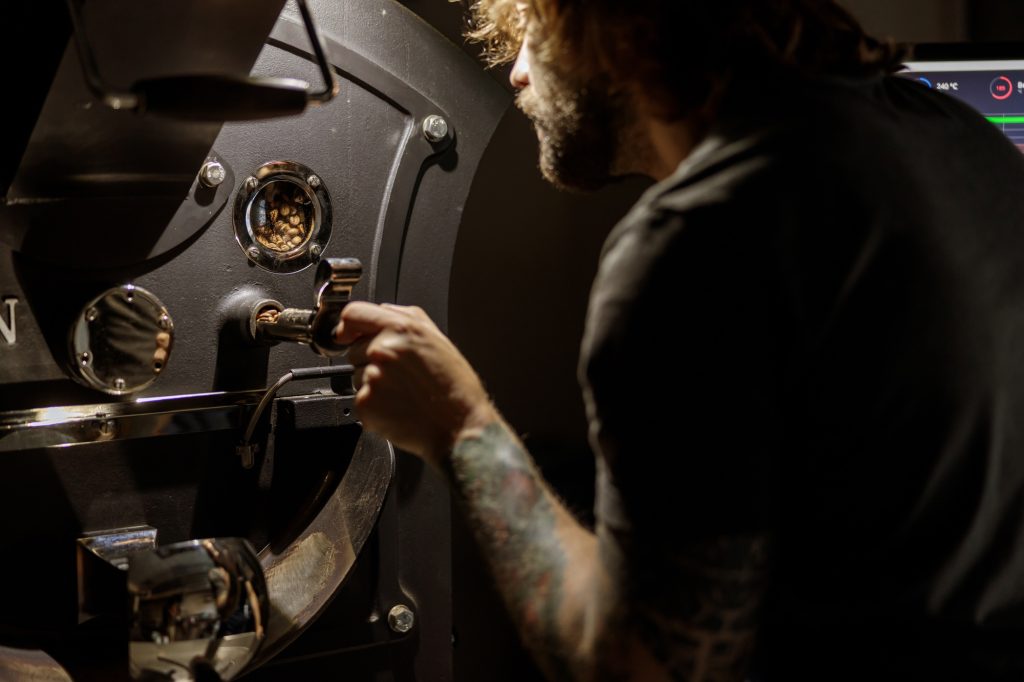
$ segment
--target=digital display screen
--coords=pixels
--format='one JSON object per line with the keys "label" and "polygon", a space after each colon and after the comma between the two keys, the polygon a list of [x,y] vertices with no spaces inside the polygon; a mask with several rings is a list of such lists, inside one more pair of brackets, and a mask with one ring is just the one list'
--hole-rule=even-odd
{"label": "digital display screen", "polygon": [[901,76],[914,79],[931,88],[957,98],[974,107],[1003,132],[1024,153],[1024,60],[995,60],[989,61],[965,60],[961,61],[925,61],[908,63],[906,71],[900,72]]}

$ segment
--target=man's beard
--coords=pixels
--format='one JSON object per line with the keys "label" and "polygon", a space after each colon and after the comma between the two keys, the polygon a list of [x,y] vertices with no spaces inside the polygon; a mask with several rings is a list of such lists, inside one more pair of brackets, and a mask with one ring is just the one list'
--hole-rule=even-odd
{"label": "man's beard", "polygon": [[626,159],[632,153],[621,143],[634,135],[628,135],[634,121],[622,99],[596,88],[584,87],[573,88],[548,74],[517,95],[517,106],[532,120],[538,133],[540,148],[540,168],[545,178],[562,189],[593,190],[605,185],[614,178],[635,170]]}

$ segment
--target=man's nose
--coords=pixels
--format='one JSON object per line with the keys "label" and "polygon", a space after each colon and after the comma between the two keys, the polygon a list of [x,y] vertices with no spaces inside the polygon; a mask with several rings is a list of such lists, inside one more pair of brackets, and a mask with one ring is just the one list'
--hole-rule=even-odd
{"label": "man's nose", "polygon": [[518,54],[516,61],[510,74],[510,81],[513,87],[517,89],[522,89],[526,87],[530,84],[530,78],[529,73],[530,69],[528,49],[528,44],[525,38]]}

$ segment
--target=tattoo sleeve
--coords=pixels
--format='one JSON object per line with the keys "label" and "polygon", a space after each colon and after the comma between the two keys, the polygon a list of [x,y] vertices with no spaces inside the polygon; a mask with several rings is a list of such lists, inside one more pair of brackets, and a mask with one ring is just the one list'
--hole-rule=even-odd
{"label": "tattoo sleeve", "polygon": [[754,647],[759,607],[763,598],[768,566],[768,539],[763,536],[729,536],[689,544],[668,554],[664,562],[652,563],[649,572],[643,570],[636,580],[631,580],[633,594],[629,598],[632,628],[636,636],[666,671],[668,679],[728,682],[744,680]]}
{"label": "tattoo sleeve", "polygon": [[507,606],[526,645],[551,679],[574,680],[567,654],[567,642],[559,622],[565,594],[567,571],[572,557],[559,527],[568,515],[545,485],[525,450],[503,424],[493,422],[475,437],[465,438],[456,444],[449,461],[456,492],[464,506],[474,533],[483,549]]}
{"label": "tattoo sleeve", "polygon": [[448,465],[455,491],[488,561],[509,610],[525,644],[551,680],[742,680],[753,640],[765,573],[766,542],[764,538],[725,538],[670,552],[633,570],[627,540],[624,544],[600,527],[600,539],[577,522],[544,483],[526,450],[504,424],[497,422],[456,443]]}

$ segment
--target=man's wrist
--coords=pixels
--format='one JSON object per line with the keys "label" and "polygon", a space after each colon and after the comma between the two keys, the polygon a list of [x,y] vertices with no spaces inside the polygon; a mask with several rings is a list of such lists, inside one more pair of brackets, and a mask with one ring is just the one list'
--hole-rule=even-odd
{"label": "man's wrist", "polygon": [[447,469],[453,452],[460,443],[468,439],[477,438],[488,426],[501,422],[501,418],[497,410],[489,400],[475,406],[469,410],[461,421],[436,448],[432,460],[443,469]]}

